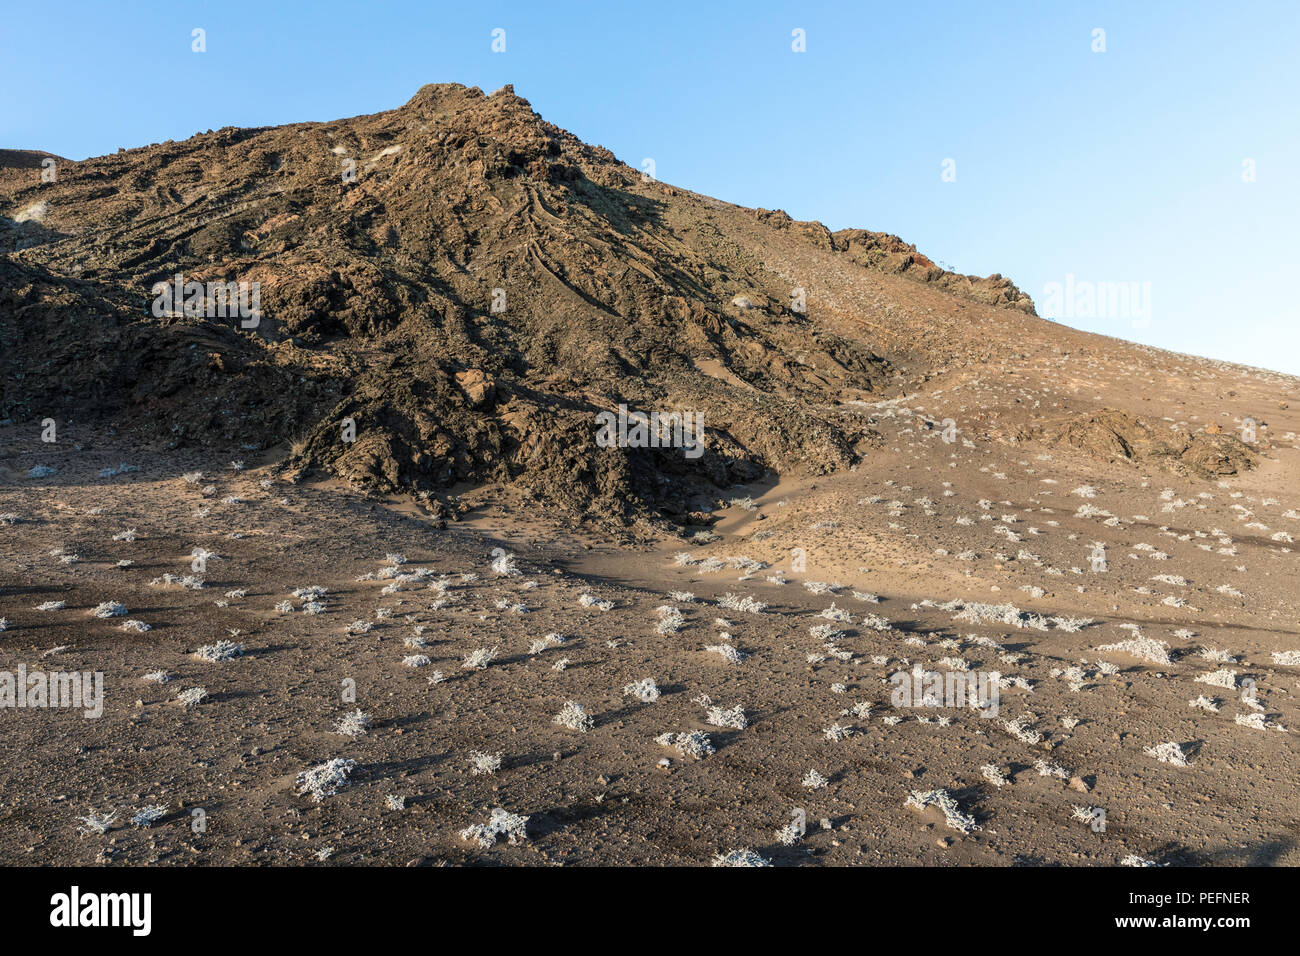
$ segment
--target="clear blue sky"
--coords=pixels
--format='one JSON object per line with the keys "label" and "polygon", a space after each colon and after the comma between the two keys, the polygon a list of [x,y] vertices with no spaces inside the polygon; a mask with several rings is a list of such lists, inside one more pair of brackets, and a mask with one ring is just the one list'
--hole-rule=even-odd
{"label": "clear blue sky", "polygon": [[[458,82],[490,91],[511,82],[542,116],[637,167],[651,156],[659,179],[744,205],[783,208],[797,218],[894,232],[960,272],[1006,274],[1042,304],[1049,283],[1150,283],[1150,317],[1071,317],[1068,324],[1178,350],[1300,374],[1300,2],[843,2],[455,3],[316,0],[310,3],[165,0],[43,3],[10,1],[0,21],[0,147],[43,149],[77,159],[215,128],[331,119],[397,107],[426,82]],[[193,28],[206,29],[207,53],[191,53]],[[492,53],[491,30],[506,29],[506,52]],[[806,31],[806,53],[791,51],[793,29]],[[1092,52],[1094,28],[1105,29],[1105,53]],[[956,162],[956,182],[941,181],[942,162]],[[1255,161],[1256,181],[1242,182],[1245,159]]]}

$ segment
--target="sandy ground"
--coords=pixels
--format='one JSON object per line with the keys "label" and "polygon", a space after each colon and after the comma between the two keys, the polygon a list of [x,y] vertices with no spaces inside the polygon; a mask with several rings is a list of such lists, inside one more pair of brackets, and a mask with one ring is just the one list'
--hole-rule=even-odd
{"label": "sandy ground", "polygon": [[[71,427],[46,446],[26,426],[0,429],[0,571],[0,670],[103,672],[103,716],[91,720],[72,708],[0,709],[7,758],[0,763],[0,864],[702,864],[745,848],[778,865],[941,865],[1300,864],[1299,748],[1300,635],[1290,534],[1300,534],[1293,446],[1274,447],[1260,469],[1224,482],[1197,481],[1039,448],[956,440],[919,426],[906,401],[870,411],[884,445],[850,473],[728,490],[711,541],[666,540],[629,548],[488,488],[461,496],[462,517],[441,530],[410,501],[372,497],[331,484],[284,483],[248,452],[213,458],[136,452],[109,433]],[[890,675],[914,669],[1001,675],[995,708],[896,705]],[[300,774],[335,758],[355,761],[342,787],[318,801],[300,791]],[[520,831],[472,839],[496,808],[527,818]],[[712,752],[698,759],[657,737],[703,733]],[[227,639],[243,653],[214,664],[194,652]],[[591,720],[584,731],[553,720],[573,700]],[[370,722],[356,737],[335,732],[340,720],[360,709]],[[651,678],[659,697],[645,702],[624,688]],[[501,755],[498,770],[475,773],[474,754]],[[496,548],[513,556],[516,574],[492,569]],[[497,651],[484,669],[463,666],[478,648]],[[323,587],[315,615],[295,589]],[[151,827],[130,822],[151,805],[163,810]],[[175,699],[191,687],[208,693],[189,708]],[[114,814],[103,834],[80,818]],[[125,614],[94,617],[103,602],[122,604]],[[196,547],[211,552],[201,572],[191,567]]]}

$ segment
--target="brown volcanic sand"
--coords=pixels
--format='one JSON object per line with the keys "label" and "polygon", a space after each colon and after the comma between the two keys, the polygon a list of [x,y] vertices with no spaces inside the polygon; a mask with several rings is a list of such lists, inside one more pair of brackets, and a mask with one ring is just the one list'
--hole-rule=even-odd
{"label": "brown volcanic sand", "polygon": [[[885,444],[852,473],[750,488],[758,510],[726,509],[708,546],[661,540],[632,547],[565,523],[501,487],[462,495],[463,518],[442,530],[410,504],[330,486],[264,480],[265,467],[235,473],[220,459],[135,455],[107,433],[69,426],[56,445],[39,445],[30,429],[0,428],[5,475],[0,508],[21,518],[3,530],[0,665],[103,671],[106,714],[96,721],[65,710],[3,711],[7,756],[0,770],[0,860],[6,863],[299,863],[332,846],[331,863],[707,863],[715,853],[751,846],[779,864],[1033,863],[1112,864],[1131,854],[1172,864],[1300,863],[1295,851],[1297,755],[1293,734],[1236,725],[1240,694],[1192,680],[1225,665],[1254,680],[1269,722],[1298,726],[1297,668],[1274,665],[1271,651],[1300,649],[1290,549],[1271,530],[1297,528],[1293,446],[1275,448],[1262,468],[1220,485],[1081,460],[1062,450],[945,442],[900,409],[939,401],[918,395],[873,418]],[[1046,745],[1028,746],[970,710],[892,708],[887,674],[953,656],[1032,681],[1033,691],[1003,690],[1000,718],[1033,712]],[[1078,633],[953,622],[953,612],[915,605],[924,599],[1011,602],[1024,611],[1096,618]],[[383,580],[358,581],[394,551],[453,580],[445,608],[424,582],[382,595]],[[530,817],[527,842],[482,850],[457,835],[498,806]],[[337,755],[358,761],[349,786],[319,804],[295,793],[296,774]],[[910,791],[947,788],[980,827],[966,835],[945,827],[939,811],[904,808]],[[1167,667],[1096,647],[1126,638],[1125,621],[1170,644],[1177,660]],[[824,644],[807,632],[832,603],[854,615],[838,645],[853,658],[807,662]],[[186,574],[195,545],[214,552],[202,591],[149,585],[163,573]],[[655,743],[660,733],[706,730],[717,752],[696,762]],[[774,565],[757,573],[675,566],[671,555],[685,549],[696,559],[742,555]],[[339,691],[347,677],[374,725],[356,740],[330,732],[349,709]],[[295,586],[328,587],[323,615],[274,612]],[[129,634],[88,612],[102,601],[118,601],[153,630]],[[698,695],[746,711],[746,730],[710,728]],[[190,655],[238,628],[246,655],[217,665]],[[584,735],[551,722],[567,699],[579,701],[596,722]],[[1192,766],[1175,768],[1142,752],[1168,740],[1191,746]],[[121,814],[107,835],[77,836],[77,818],[91,809]],[[403,667],[413,623],[427,624],[429,667]],[[1120,525],[1074,516],[1086,481]],[[811,821],[806,839],[790,848],[775,840],[796,807]],[[721,642],[718,616],[747,658],[734,666],[702,648]],[[756,616],[714,606],[724,592],[753,596],[770,607]],[[675,636],[655,633],[656,607],[679,606],[687,623]],[[517,555],[524,575],[500,578],[488,566],[497,545]],[[664,695],[648,705],[622,695],[623,685],[651,676]],[[150,830],[125,826],[135,809],[165,803],[169,814]],[[471,750],[504,754],[501,771],[473,776],[468,761]],[[1043,759],[1094,786],[1088,794],[1033,769]],[[462,670],[462,656],[482,646],[500,650],[486,671]],[[1105,833],[1071,818],[1072,806],[1105,808]],[[1217,665],[1191,653],[1202,645],[1230,650],[1242,663]],[[172,702],[179,690],[200,685],[211,695],[189,711]],[[1056,672],[1084,660],[1091,676],[1077,692]],[[1094,540],[1107,543],[1108,572],[1088,571]],[[179,477],[201,467],[216,489],[208,496]],[[985,635],[1022,657],[1012,665],[972,636]],[[1012,782],[998,789],[981,777],[982,765],[996,764]],[[554,631],[567,642],[531,656],[529,643]],[[187,813],[199,806],[209,815],[206,834],[191,834]],[[585,590],[616,603],[608,612],[578,605]],[[850,585],[835,595],[809,593],[807,579]],[[864,612],[886,616],[895,629],[855,627]],[[141,471],[101,480],[99,470],[126,461]],[[1218,714],[1188,707],[1201,694],[1224,701]],[[807,574],[789,573],[791,548],[807,551]],[[811,793],[800,782],[811,768],[831,782]],[[1212,528],[1232,536],[1234,555],[1220,555]],[[1164,513],[1163,488],[1193,503]],[[36,463],[58,467],[55,478],[26,478]],[[823,731],[838,722],[856,734],[830,742]],[[867,719],[841,713],[862,700],[874,704]],[[1271,531],[1246,530],[1237,503]],[[1186,577],[1187,587],[1150,581],[1160,573]],[[140,679],[157,668],[173,676],[162,686]],[[671,601],[668,590],[693,590],[697,603]],[[880,594],[878,606],[854,599],[851,588]],[[386,794],[406,796],[406,810],[386,809]],[[1092,671],[1100,659],[1120,666],[1112,677]],[[48,599],[68,602],[61,612],[33,610]],[[348,633],[356,619],[375,621],[369,633]],[[497,610],[498,598],[530,610]],[[791,583],[767,582],[779,567]],[[994,527],[1022,534],[1010,544]]]}

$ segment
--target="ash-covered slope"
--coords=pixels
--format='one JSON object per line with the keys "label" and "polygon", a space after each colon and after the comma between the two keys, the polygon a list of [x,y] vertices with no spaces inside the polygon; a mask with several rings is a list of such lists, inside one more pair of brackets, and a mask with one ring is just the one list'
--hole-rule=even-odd
{"label": "ash-covered slope", "polygon": [[[0,367],[4,381],[0,417],[21,421],[106,414],[147,442],[290,448],[286,468],[325,468],[352,482],[387,490],[436,491],[460,482],[510,482],[543,499],[591,516],[627,518],[653,510],[680,517],[728,484],[776,472],[817,474],[850,467],[876,439],[861,417],[841,414],[843,404],[885,398],[978,361],[1000,337],[1048,340],[1058,327],[1034,317],[1032,302],[1006,279],[953,276],[892,235],[796,222],[782,212],[743,209],[656,182],[539,118],[509,87],[490,95],[455,85],[426,86],[399,110],[328,123],[218,131],[58,167],[55,182],[40,182],[33,169],[7,168],[0,178]],[[634,410],[702,412],[707,438],[698,459],[677,448],[599,448],[595,415],[622,405]],[[155,283],[184,280],[209,284],[256,283],[260,320],[155,309]]]}

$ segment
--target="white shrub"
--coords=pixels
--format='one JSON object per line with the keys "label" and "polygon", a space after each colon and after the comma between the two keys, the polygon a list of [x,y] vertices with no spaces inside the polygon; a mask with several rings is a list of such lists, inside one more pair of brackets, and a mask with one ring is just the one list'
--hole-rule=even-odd
{"label": "white shrub", "polygon": [[706,723],[716,727],[743,730],[747,727],[747,720],[742,705],[736,705],[728,710],[715,705],[710,707],[706,716]]}
{"label": "white shrub", "polygon": [[471,751],[469,761],[473,775],[492,774],[501,768],[503,753],[494,754],[477,751]]}
{"label": "white shrub", "polygon": [[913,791],[905,803],[906,806],[921,812],[929,806],[937,806],[943,814],[948,827],[964,834],[968,833],[977,828],[975,818],[961,810],[955,798],[944,788],[927,791]]}
{"label": "white shrub", "polygon": [[962,621],[975,625],[990,623],[1007,625],[1022,628],[1026,626],[1026,615],[1012,604],[990,604],[977,602],[961,604],[961,609],[954,617],[954,621]]}
{"label": "white shrub", "polygon": [[359,709],[357,709],[344,715],[335,726],[334,733],[355,738],[366,734],[371,723],[371,717]]}
{"label": "white shrub", "polygon": [[119,815],[115,812],[100,814],[92,810],[86,816],[75,818],[84,824],[75,831],[82,836],[92,833],[99,835],[106,833]]}
{"label": "white shrub", "polygon": [[334,758],[327,762],[308,769],[299,774],[297,780],[299,787],[298,794],[311,796],[315,802],[321,802],[328,796],[333,795],[349,783],[348,778],[357,763],[352,759]]}
{"label": "white shrub", "polygon": [[480,648],[463,657],[462,669],[485,669],[497,656],[499,648]]}
{"label": "white shrub", "polygon": [[753,614],[761,614],[766,610],[767,605],[749,596],[743,597],[727,592],[717,602],[720,607],[739,612]]}
{"label": "white shrub", "polygon": [[837,607],[833,602],[832,605],[821,612],[819,616],[826,619],[842,623],[851,624],[853,619],[850,613]]}
{"label": "white shrub", "polygon": [[132,826],[142,828],[148,828],[164,816],[167,808],[163,805],[149,805],[138,810],[131,819]]}
{"label": "white shrub", "polygon": [[527,839],[526,826],[530,817],[510,813],[501,808],[494,808],[487,824],[474,824],[459,832],[463,840],[477,842],[482,849],[490,848],[502,837],[506,837],[510,844],[517,844]]}
{"label": "white shrub", "polygon": [[529,655],[537,655],[552,647],[564,645],[565,640],[559,633],[549,633],[541,639],[532,641],[530,644]]}
{"label": "white shrub", "polygon": [[594,721],[579,703],[568,699],[559,713],[553,717],[553,722],[570,729],[584,733],[594,727]]}
{"label": "white shrub", "polygon": [[208,696],[206,689],[197,687],[184,690],[177,696],[176,701],[184,707],[188,708],[196,705]]}
{"label": "white shrub", "polygon": [[675,748],[684,757],[691,757],[695,759],[701,759],[716,752],[707,733],[695,731],[681,733],[666,733],[656,737],[656,742],[662,746]]}
{"label": "white shrub", "polygon": [[1035,768],[1040,776],[1057,778],[1063,780],[1069,780],[1070,776],[1070,772],[1062,767],[1040,759],[1035,762]]}
{"label": "white shrub", "polygon": [[1237,714],[1234,719],[1236,724],[1260,730],[1274,730],[1286,733],[1286,727],[1278,723],[1266,720],[1264,713],[1253,713],[1251,714]]}
{"label": "white shrub", "polygon": [[829,783],[828,779],[815,769],[811,769],[805,776],[802,781],[802,786],[810,790],[816,790],[825,788]]}
{"label": "white shrub", "polygon": [[1007,732],[1021,742],[1031,746],[1037,746],[1043,741],[1043,735],[1033,728],[1037,719],[1036,715],[1027,712],[1012,720],[1002,722],[1002,725]]}
{"label": "white shrub", "polygon": [[1225,668],[1210,673],[1199,675],[1194,678],[1195,682],[1234,690],[1238,684],[1236,671]]}
{"label": "white shrub", "polygon": [[771,862],[757,853],[747,848],[743,848],[723,854],[717,854],[713,859],[711,865],[715,867],[771,867]]}
{"label": "white shrub", "polygon": [[1146,661],[1164,665],[1168,665],[1172,663],[1168,653],[1169,643],[1145,637],[1138,636],[1115,643],[1098,647],[1098,651],[1122,652]]}
{"label": "white shrub", "polygon": [[716,653],[722,657],[728,664],[738,664],[742,662],[745,656],[741,651],[730,645],[710,645],[705,648],[706,651]]}
{"label": "white shrub", "polygon": [[676,633],[684,626],[685,620],[682,614],[677,608],[665,605],[656,609],[659,619],[656,625],[656,632],[665,636]]}
{"label": "white shrub", "polygon": [[992,764],[986,764],[980,768],[982,776],[990,783],[999,788],[1008,784],[1009,782],[1002,772],[1000,768]]}
{"label": "white shrub", "polygon": [[1061,616],[1053,616],[1050,620],[1056,628],[1067,633],[1074,633],[1093,624],[1095,620],[1088,618],[1077,618]]}
{"label": "white shrub", "polygon": [[645,678],[638,681],[625,685],[623,689],[623,696],[631,696],[645,703],[657,701],[660,696],[660,691],[652,678]]}
{"label": "white shrub", "polygon": [[614,604],[613,601],[596,599],[596,597],[588,592],[585,592],[578,597],[579,606],[588,607],[595,607],[603,611],[607,611],[613,608]]}
{"label": "white shrub", "polygon": [[804,835],[803,829],[797,820],[791,820],[788,824],[776,833],[776,840],[783,845],[792,846],[798,842]]}
{"label": "white shrub", "polygon": [[1175,742],[1167,742],[1144,749],[1144,753],[1162,762],[1168,763],[1181,767],[1191,766],[1181,746]]}
{"label": "white shrub", "polygon": [[245,649],[243,644],[227,640],[221,640],[213,644],[199,647],[194,654],[195,657],[208,662],[215,663],[223,662],[243,654]]}

